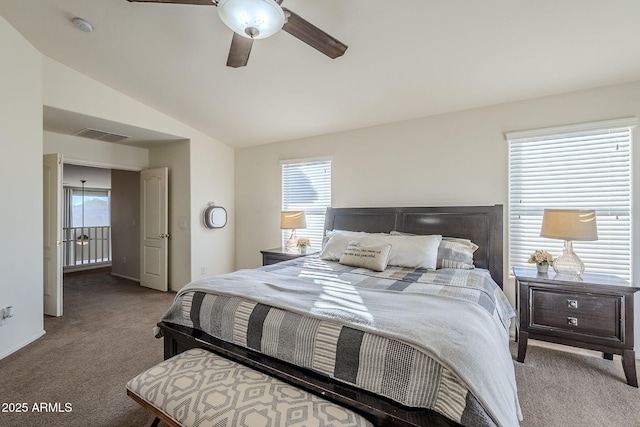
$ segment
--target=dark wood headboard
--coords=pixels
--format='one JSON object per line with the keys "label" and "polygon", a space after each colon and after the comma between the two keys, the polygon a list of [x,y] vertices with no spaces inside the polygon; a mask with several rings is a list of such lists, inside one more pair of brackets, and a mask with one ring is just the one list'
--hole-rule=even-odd
{"label": "dark wood headboard", "polygon": [[374,232],[387,232],[394,231],[425,235],[438,234],[448,237],[456,237],[469,239],[478,245],[479,249],[474,254],[474,263],[476,267],[488,269],[498,285],[503,287],[503,206],[498,204],[493,206],[418,207],[345,208],[327,208],[325,220],[325,232],[329,230],[340,230]]}

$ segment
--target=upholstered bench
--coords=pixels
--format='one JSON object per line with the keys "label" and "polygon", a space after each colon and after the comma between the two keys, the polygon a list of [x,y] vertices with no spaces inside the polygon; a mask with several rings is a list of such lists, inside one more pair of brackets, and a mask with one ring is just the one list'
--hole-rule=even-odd
{"label": "upholstered bench", "polygon": [[314,427],[343,426],[373,426],[365,418],[347,409],[272,377],[202,349],[191,349],[164,361],[133,378],[126,386],[128,395],[151,412],[158,418],[171,426],[259,427],[268,426]]}

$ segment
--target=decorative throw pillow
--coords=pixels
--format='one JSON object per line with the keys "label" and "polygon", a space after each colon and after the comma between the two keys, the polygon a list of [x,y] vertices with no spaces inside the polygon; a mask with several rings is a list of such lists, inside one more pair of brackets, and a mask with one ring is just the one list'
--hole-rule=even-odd
{"label": "decorative throw pillow", "polygon": [[374,244],[384,237],[389,235],[382,233],[375,233],[359,232],[339,230],[333,230],[327,232],[328,239],[323,244],[323,248],[319,256],[321,259],[331,261],[338,261],[352,240],[356,240],[368,244]]}
{"label": "decorative throw pillow", "polygon": [[353,240],[348,243],[348,245],[342,256],[340,257],[339,264],[365,268],[376,271],[383,271],[386,269],[390,253],[392,248],[392,244],[369,245]]}

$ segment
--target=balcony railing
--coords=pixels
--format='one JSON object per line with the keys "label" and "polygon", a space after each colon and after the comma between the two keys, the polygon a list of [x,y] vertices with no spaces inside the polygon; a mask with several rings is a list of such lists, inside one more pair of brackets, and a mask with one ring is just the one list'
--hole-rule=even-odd
{"label": "balcony railing", "polygon": [[97,227],[75,227],[63,228],[63,267],[67,268],[70,267],[82,266],[91,267],[110,263],[112,259],[111,248],[111,231],[110,226],[99,226]]}

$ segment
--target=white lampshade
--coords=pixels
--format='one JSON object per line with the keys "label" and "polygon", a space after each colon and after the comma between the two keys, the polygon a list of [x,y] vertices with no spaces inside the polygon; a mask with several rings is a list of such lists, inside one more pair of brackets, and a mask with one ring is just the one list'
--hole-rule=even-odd
{"label": "white lampshade", "polygon": [[283,211],[281,214],[281,229],[297,229],[306,228],[306,219],[304,211]]}
{"label": "white lampshade", "polygon": [[549,238],[565,240],[580,241],[592,241],[598,239],[597,234],[596,215],[594,210],[566,209],[545,209],[544,212],[542,226],[540,236]]}
{"label": "white lampshade", "polygon": [[279,31],[285,23],[285,17],[284,12],[280,6],[273,0],[220,0],[217,7],[220,19],[232,30],[236,33],[247,38],[260,39],[268,37]]}

